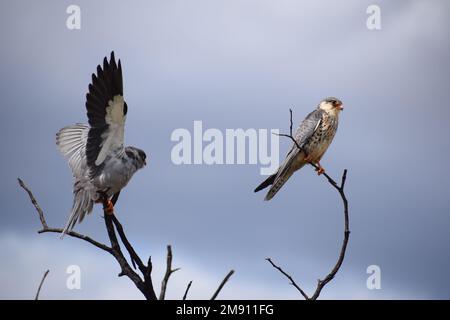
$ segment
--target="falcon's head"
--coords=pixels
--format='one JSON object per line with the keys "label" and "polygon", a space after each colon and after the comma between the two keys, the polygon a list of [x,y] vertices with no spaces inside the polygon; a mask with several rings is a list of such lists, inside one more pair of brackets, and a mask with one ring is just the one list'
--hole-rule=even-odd
{"label": "falcon's head", "polygon": [[130,158],[133,162],[137,169],[139,169],[143,168],[146,164],[146,155],[144,151],[140,149],[130,146],[129,146],[125,148],[125,150],[126,156]]}
{"label": "falcon's head", "polygon": [[336,98],[332,97],[328,97],[320,102],[317,109],[321,109],[327,112],[336,115],[340,114],[338,113],[343,110],[343,106],[342,101]]}

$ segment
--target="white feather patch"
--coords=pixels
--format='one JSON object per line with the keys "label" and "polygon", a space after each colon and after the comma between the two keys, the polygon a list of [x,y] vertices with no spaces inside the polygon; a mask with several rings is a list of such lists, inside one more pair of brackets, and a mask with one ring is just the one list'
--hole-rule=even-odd
{"label": "white feather patch", "polygon": [[124,114],[124,98],[120,95],[116,95],[113,99],[109,101],[108,106],[106,109],[106,122],[109,126],[109,129],[106,133],[106,139],[103,144],[98,156],[95,162],[95,165],[98,166],[103,163],[109,153],[114,150],[119,148],[123,148],[124,130],[124,124],[126,117]]}
{"label": "white feather patch", "polygon": [[314,129],[314,132],[317,130],[322,121],[322,119],[318,121]]}

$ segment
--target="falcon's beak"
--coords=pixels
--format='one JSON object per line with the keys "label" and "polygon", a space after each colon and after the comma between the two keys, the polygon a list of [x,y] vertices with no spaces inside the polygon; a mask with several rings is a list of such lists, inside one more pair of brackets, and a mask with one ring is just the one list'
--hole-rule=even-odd
{"label": "falcon's beak", "polygon": [[343,104],[341,103],[336,106],[338,109],[338,110],[343,111],[344,109]]}

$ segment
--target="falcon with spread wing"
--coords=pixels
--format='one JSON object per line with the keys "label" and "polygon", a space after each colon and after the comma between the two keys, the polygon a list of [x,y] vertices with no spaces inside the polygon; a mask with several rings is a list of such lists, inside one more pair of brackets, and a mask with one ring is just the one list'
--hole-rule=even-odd
{"label": "falcon with spread wing", "polygon": [[112,51],[109,63],[104,57],[103,66],[97,66],[97,74],[92,74],[92,81],[89,85],[89,90],[86,96],[86,106],[89,125],[77,124],[63,128],[56,134],[56,143],[63,155],[67,158],[74,177],[74,197],[72,209],[63,234],[72,229],[77,221],[80,222],[92,211],[94,203],[99,202],[106,204],[106,213],[113,214],[113,205],[111,198],[119,193],[127,184],[135,172],[146,165],[146,155],[144,151],[131,146],[124,147],[124,126],[128,108],[123,96],[122,70],[120,59],[117,65]]}
{"label": "falcon with spread wing", "polygon": [[338,127],[339,113],[343,110],[342,101],[333,97],[329,97],[320,102],[316,110],[309,114],[300,125],[294,137],[296,143],[294,144],[276,173],[270,176],[253,191],[257,192],[271,186],[265,198],[266,201],[271,200],[294,172],[302,168],[306,163],[313,163],[317,165],[318,174],[325,173],[324,169],[320,164],[321,159],[331,143],[334,137]]}

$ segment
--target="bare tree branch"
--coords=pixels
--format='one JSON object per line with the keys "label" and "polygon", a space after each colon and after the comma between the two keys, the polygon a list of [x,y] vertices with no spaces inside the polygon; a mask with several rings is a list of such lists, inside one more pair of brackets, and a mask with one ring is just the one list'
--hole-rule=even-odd
{"label": "bare tree branch", "polygon": [[[111,254],[119,264],[121,268],[120,276],[126,276],[129,278],[148,300],[157,300],[153,287],[151,276],[152,267],[150,258],[148,266],[145,266],[127,239],[120,223],[114,215],[111,215],[106,212],[106,202],[103,203],[104,209],[105,223],[109,239],[110,239],[111,247],[97,241],[85,235],[72,231],[68,231],[66,234],[72,237],[80,239],[88,242],[96,247],[101,249]],[[40,233],[48,233],[46,232],[60,233],[64,232],[62,228],[52,228],[47,225],[44,214],[32,192],[21,179],[18,179],[20,186],[28,193],[29,197],[37,212],[43,228],[37,232]],[[120,237],[130,255],[132,260],[137,262],[140,270],[144,278],[143,280],[132,268],[123,254],[118,241],[114,227],[116,227]],[[117,201],[118,194],[114,196],[113,201]]]}
{"label": "bare tree branch", "polygon": [[213,295],[211,299],[211,300],[215,300],[222,289],[226,283],[234,273],[234,270],[231,270],[225,277],[221,283],[220,284],[218,288]]}
{"label": "bare tree branch", "polygon": [[[95,240],[88,236],[78,233],[74,231],[66,231],[66,235],[86,241],[95,246],[109,253],[111,253],[112,249],[106,245]],[[44,233],[50,232],[51,233],[55,233],[62,234],[63,230],[63,228],[55,228],[47,227],[38,231],[39,234]]]}
{"label": "bare tree branch", "polygon": [[[127,276],[141,292],[147,300],[158,300],[154,290],[151,276],[153,265],[150,257],[145,265],[130,243],[126,236],[122,225],[114,214],[109,214],[106,209],[107,204],[105,198],[103,204],[105,224],[109,240],[111,245],[109,246],[99,242],[90,237],[71,230],[66,232],[66,235],[83,240],[102,250],[111,254],[118,263],[121,269],[119,276]],[[47,225],[44,214],[32,192],[21,179],[18,179],[20,185],[27,193],[38,214],[42,227],[37,233],[62,233],[64,229],[50,227]],[[171,246],[167,246],[167,266],[166,273],[162,282],[162,286],[160,296],[160,300],[164,299],[169,279],[172,273],[176,272],[180,268],[172,269],[172,260],[173,258]],[[124,255],[117,236],[116,231],[121,241],[128,253],[133,266],[138,267],[142,276],[137,273],[130,265]],[[222,282],[213,297],[215,299],[234,271],[231,271]],[[119,197],[119,193],[113,196],[112,201],[114,205]],[[185,299],[191,285],[191,281],[185,293],[184,298]]]}
{"label": "bare tree branch", "polygon": [[[344,191],[347,175],[347,169],[345,169],[342,176],[340,185],[326,173],[322,173],[325,177],[331,186],[337,190],[342,200],[344,209],[344,237],[339,256],[335,265],[328,275],[327,275],[321,280],[319,279],[316,289],[312,296],[310,297],[296,284],[292,277],[288,274],[280,267],[274,264],[270,258],[266,259],[273,267],[282,273],[285,277],[289,279],[291,284],[300,292],[305,299],[310,300],[316,300],[320,294],[325,285],[333,279],[339,270],[344,260],[350,235],[349,224],[348,201]],[[290,108],[290,135],[280,135],[288,137],[295,142],[296,146],[301,149],[292,134],[292,111]],[[308,163],[318,170],[319,170],[319,166],[311,162]]]}
{"label": "bare tree branch", "polygon": [[46,270],[42,278],[37,291],[35,296],[35,300],[39,300],[39,295],[43,284],[49,272],[49,270]]}
{"label": "bare tree branch", "polygon": [[309,298],[305,292],[299,287],[292,277],[288,274],[280,267],[275,264],[271,259],[272,258],[266,258],[267,261],[275,268],[287,278],[290,280],[290,284],[296,288],[302,295],[304,298],[308,300]]}
{"label": "bare tree branch", "polygon": [[187,286],[186,290],[183,296],[183,299],[181,300],[185,300],[187,299],[187,295],[191,287],[192,283],[192,281],[190,281]]}
{"label": "bare tree branch", "polygon": [[176,271],[180,270],[180,268],[172,269],[172,258],[173,260],[172,250],[170,245],[168,245],[167,248],[167,257],[166,270],[165,275],[162,281],[161,288],[160,297],[159,295],[159,300],[164,300],[165,298],[166,291],[167,287],[167,284],[172,273],[176,272]]}
{"label": "bare tree branch", "polygon": [[[132,249],[131,245],[129,245],[128,241],[125,236],[121,225],[118,221],[117,219],[113,220],[113,221],[118,231],[122,241],[125,245],[127,245],[124,241],[124,238],[127,243],[128,243],[127,251],[131,252],[130,251],[130,246]],[[115,205],[120,195],[121,191],[120,191],[113,195],[111,202]],[[130,259],[132,263],[134,270],[136,270],[136,262],[130,252]],[[142,269],[143,268],[139,269],[142,270]]]}
{"label": "bare tree branch", "polygon": [[138,266],[140,271],[144,274],[146,271],[146,267],[128,240],[126,236],[122,226],[115,215],[112,215],[111,218],[122,242],[129,253],[133,266],[137,265]]}
{"label": "bare tree branch", "polygon": [[[41,220],[42,229],[37,232],[40,233],[45,233],[49,232],[62,234],[63,230],[62,228],[52,228],[47,225],[43,212],[34,196],[32,192],[20,178],[18,178],[19,185],[26,191],[39,216],[40,222]],[[68,231],[66,234],[72,237],[80,239],[86,241],[99,248],[107,252],[111,253],[111,248],[93,239],[88,236],[72,231]]]}
{"label": "bare tree branch", "polygon": [[38,214],[43,228],[45,229],[48,227],[42,210],[36,200],[32,192],[31,191],[19,177],[18,179],[19,185],[27,192],[29,196],[31,201],[35,208]]}
{"label": "bare tree branch", "polygon": [[107,214],[105,211],[105,223],[111,244],[112,251],[111,253],[120,265],[121,269],[119,276],[127,276],[135,285],[141,292],[147,300],[157,300],[151,281],[149,282],[143,281],[139,275],[135,272],[129,264],[122,252],[114,229],[113,219],[113,215]]}
{"label": "bare tree branch", "polygon": [[344,260],[349,239],[350,234],[349,225],[348,201],[344,192],[345,182],[346,182],[347,170],[345,169],[342,176],[341,183],[340,187],[335,187],[338,185],[332,179],[327,176],[329,181],[338,191],[342,199],[344,207],[344,237],[339,257],[334,267],[328,275],[322,280],[318,280],[318,284],[316,290],[311,298],[312,300],[316,300],[319,296],[324,286],[333,279],[339,270]]}

